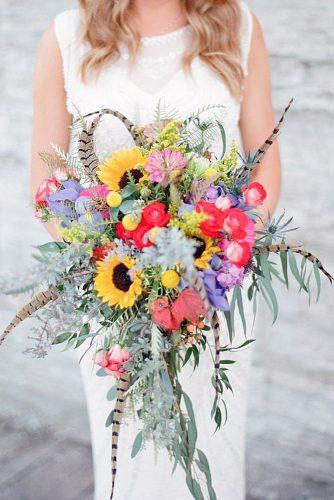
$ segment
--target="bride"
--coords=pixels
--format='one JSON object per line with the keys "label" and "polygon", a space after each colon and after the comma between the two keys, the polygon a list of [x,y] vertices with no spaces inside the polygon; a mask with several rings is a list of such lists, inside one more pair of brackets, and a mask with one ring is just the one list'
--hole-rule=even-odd
{"label": "bride", "polygon": [[[73,146],[76,127],[70,128],[73,118],[91,113],[105,107],[121,111],[135,124],[144,125],[153,122],[158,105],[167,116],[174,113],[183,118],[204,107],[207,113],[218,113],[224,124],[228,140],[236,139],[246,153],[255,149],[270,133],[274,125],[268,57],[258,21],[245,4],[236,0],[79,0],[79,9],[62,12],[44,32],[38,54],[34,85],[34,112],[32,154],[32,189],[34,193],[47,172],[37,152],[49,150],[51,141],[66,150]],[[237,362],[231,374],[234,395],[230,394],[227,402],[229,418],[223,430],[215,434],[209,417],[211,398],[202,390],[212,365],[205,366],[205,357],[195,375],[185,374],[185,389],[191,396],[197,413],[200,447],[204,449],[211,465],[218,500],[242,500],[245,496],[244,456],[245,452],[245,418],[251,349],[237,354]],[[173,496],[179,500],[190,498],[181,470],[172,473],[167,454],[155,459],[153,450],[146,449],[134,459],[130,458],[131,446],[137,431],[133,422],[121,432],[115,500],[166,500]],[[90,420],[95,476],[95,500],[109,499],[111,481],[110,450],[111,430],[105,427],[105,421],[112,408],[112,403],[106,400],[106,394],[111,385],[109,377],[99,378],[94,374],[89,352],[80,363],[84,383]],[[280,183],[280,163],[278,147],[275,143],[266,156],[270,169],[263,165],[256,171],[256,180],[264,185],[269,195],[263,209],[265,214],[273,212],[278,199]],[[121,123],[109,117],[104,120],[96,135],[96,146],[101,160],[114,150],[129,146],[131,141]],[[46,228],[54,239],[61,239],[55,226],[46,223]],[[218,152],[219,144],[213,143],[211,149]],[[242,339],[242,332],[236,334],[236,343]],[[251,313],[248,321],[251,327]]]}

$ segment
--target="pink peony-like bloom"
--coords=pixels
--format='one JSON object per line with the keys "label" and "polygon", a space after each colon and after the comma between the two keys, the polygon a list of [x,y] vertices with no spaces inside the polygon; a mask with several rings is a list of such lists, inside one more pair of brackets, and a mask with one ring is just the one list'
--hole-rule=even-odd
{"label": "pink peony-like bloom", "polygon": [[246,265],[249,260],[251,255],[251,251],[249,245],[245,242],[231,241],[228,245],[225,251],[225,255],[227,259],[238,267],[242,267]]}
{"label": "pink peony-like bloom", "polygon": [[187,162],[186,158],[179,152],[170,150],[171,149],[167,148],[161,151],[155,151],[148,156],[147,161],[145,168],[149,174],[150,180],[154,182],[159,183],[166,188],[170,180],[170,174],[175,170],[184,168]]}
{"label": "pink peony-like bloom", "polygon": [[50,195],[54,193],[58,190],[59,184],[56,180],[51,178],[46,178],[48,179],[43,180],[41,184],[39,186],[35,195],[35,202],[37,206],[43,207],[47,206],[47,203],[46,198]]}
{"label": "pink peony-like bloom", "polygon": [[219,196],[215,202],[216,207],[222,211],[227,210],[231,208],[233,204],[231,199],[230,197],[225,195],[226,196]]}
{"label": "pink peony-like bloom", "polygon": [[242,187],[243,197],[244,200],[247,205],[253,207],[261,205],[263,203],[267,196],[266,190],[264,188],[260,183],[256,182],[252,182],[246,187],[244,186]]}
{"label": "pink peony-like bloom", "polygon": [[94,362],[98,365],[104,369],[105,373],[109,375],[113,375],[118,378],[124,373],[123,364],[132,359],[132,357],[126,349],[122,348],[117,344],[112,347],[109,352],[99,351],[94,357]]}

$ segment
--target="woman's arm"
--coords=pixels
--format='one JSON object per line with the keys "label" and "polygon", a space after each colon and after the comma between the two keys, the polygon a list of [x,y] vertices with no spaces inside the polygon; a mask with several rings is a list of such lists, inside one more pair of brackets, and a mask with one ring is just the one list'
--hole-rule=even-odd
{"label": "woman's arm", "polygon": [[[35,73],[33,89],[33,128],[32,143],[31,166],[31,187],[33,198],[39,185],[48,175],[48,170],[46,166],[39,157],[38,152],[53,151],[49,143],[53,142],[67,152],[69,144],[69,127],[71,123],[71,117],[66,108],[66,95],[65,91],[61,55],[56,38],[53,23],[44,31],[38,52]],[[44,223],[46,229],[55,240],[61,240],[61,237],[54,223]]]}
{"label": "woman's arm", "polygon": [[[254,27],[251,47],[248,65],[249,73],[245,81],[241,110],[240,127],[245,154],[256,150],[267,138],[273,130],[275,124],[275,120],[271,96],[271,84],[269,60],[260,25],[256,17],[253,16]],[[267,189],[268,196],[261,210],[266,219],[269,213],[273,214],[279,198],[281,181],[281,168],[279,148],[277,141],[270,148],[263,161],[256,169],[251,179],[260,183]]]}

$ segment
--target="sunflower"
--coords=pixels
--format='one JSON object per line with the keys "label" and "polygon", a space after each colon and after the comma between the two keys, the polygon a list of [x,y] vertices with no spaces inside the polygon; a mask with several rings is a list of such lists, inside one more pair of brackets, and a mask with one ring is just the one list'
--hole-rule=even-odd
{"label": "sunflower", "polygon": [[142,154],[139,148],[135,147],[115,151],[111,157],[106,159],[103,164],[99,165],[99,168],[97,174],[100,180],[109,187],[111,191],[119,192],[122,189],[128,184],[129,180],[128,174],[129,172],[136,182],[143,179],[143,172],[138,168],[139,164],[145,164],[146,159]]}
{"label": "sunflower", "polygon": [[196,267],[200,269],[209,269],[209,262],[212,258],[214,254],[220,251],[220,247],[214,246],[212,238],[208,237],[204,235],[199,231],[195,231],[190,234],[187,234],[187,236],[194,240],[197,244],[196,249],[194,254],[195,262]]}
{"label": "sunflower", "polygon": [[116,253],[110,260],[97,262],[97,273],[94,280],[94,287],[99,297],[111,306],[117,306],[121,308],[127,308],[133,306],[136,299],[142,292],[141,280],[137,271],[133,270],[131,274],[129,271],[134,267],[134,261],[128,257],[121,259]]}

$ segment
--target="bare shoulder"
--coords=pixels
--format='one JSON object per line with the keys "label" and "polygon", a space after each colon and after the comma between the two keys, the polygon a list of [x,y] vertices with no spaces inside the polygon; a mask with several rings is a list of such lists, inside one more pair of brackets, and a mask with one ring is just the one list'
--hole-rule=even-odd
{"label": "bare shoulder", "polygon": [[42,33],[37,53],[35,76],[37,78],[42,75],[51,79],[62,80],[62,59],[60,50],[55,30],[54,20],[47,27]]}

